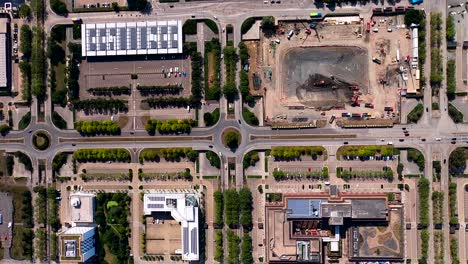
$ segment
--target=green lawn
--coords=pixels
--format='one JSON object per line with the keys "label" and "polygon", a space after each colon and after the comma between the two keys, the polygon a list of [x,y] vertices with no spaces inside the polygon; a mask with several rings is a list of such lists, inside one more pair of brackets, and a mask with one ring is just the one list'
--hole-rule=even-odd
{"label": "green lawn", "polygon": [[55,67],[56,75],[56,80],[57,90],[65,90],[66,88],[65,80],[66,68],[64,63],[60,63]]}

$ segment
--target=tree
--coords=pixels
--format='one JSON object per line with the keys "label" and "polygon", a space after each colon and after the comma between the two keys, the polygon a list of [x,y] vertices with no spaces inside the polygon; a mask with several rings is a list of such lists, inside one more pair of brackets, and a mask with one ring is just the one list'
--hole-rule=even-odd
{"label": "tree", "polygon": [[54,12],[59,15],[66,16],[68,15],[68,11],[66,5],[62,1],[58,0],[50,0],[51,7]]}
{"label": "tree", "polygon": [[275,28],[275,20],[273,16],[264,16],[262,19],[261,25],[264,31],[265,30],[274,30]]}
{"label": "tree", "polygon": [[457,148],[450,154],[449,161],[449,171],[451,175],[454,175],[463,174],[465,170],[466,166],[466,159],[467,155],[466,154],[466,150],[463,148]]}
{"label": "tree", "polygon": [[224,140],[226,145],[231,149],[237,149],[240,143],[240,137],[237,131],[228,131],[224,136]]}
{"label": "tree", "polygon": [[25,4],[21,4],[19,8],[19,14],[21,18],[29,18],[31,15],[31,10],[29,6],[30,5]]}
{"label": "tree", "polygon": [[424,18],[422,13],[420,10],[410,9],[408,10],[406,10],[404,21],[406,26],[409,27],[413,24],[419,25]]}
{"label": "tree", "polygon": [[447,41],[452,41],[454,39],[456,32],[455,28],[454,19],[452,15],[448,16],[446,23],[446,37]]}
{"label": "tree", "polygon": [[148,3],[146,0],[127,0],[127,2],[128,6],[131,11],[142,11],[147,7]]}
{"label": "tree", "polygon": [[31,52],[32,48],[31,44],[32,42],[32,32],[30,27],[26,24],[22,25],[22,26],[20,30],[20,39],[21,37],[20,46],[20,52],[22,53],[25,60],[29,60],[31,56]]}
{"label": "tree", "polygon": [[242,239],[241,250],[241,256],[240,256],[242,264],[252,264],[254,263],[252,255],[252,239],[248,233],[244,233],[244,235]]}
{"label": "tree", "polygon": [[120,8],[117,2],[112,2],[112,7],[114,11],[118,13],[119,11],[120,13]]}
{"label": "tree", "polygon": [[252,208],[253,200],[252,195],[249,189],[245,187],[239,191],[239,196],[240,218],[240,223],[245,229],[249,230],[252,226]]}
{"label": "tree", "polygon": [[223,91],[224,95],[229,102],[233,102],[236,98],[238,94],[238,91],[234,83],[226,83],[224,87],[223,86]]}
{"label": "tree", "polygon": [[65,61],[65,52],[62,47],[55,42],[52,38],[53,37],[49,37],[48,42],[47,56],[48,56],[50,60],[52,65],[56,65]]}
{"label": "tree", "polygon": [[0,135],[5,136],[10,132],[11,128],[9,125],[3,124],[1,125],[0,126]]}

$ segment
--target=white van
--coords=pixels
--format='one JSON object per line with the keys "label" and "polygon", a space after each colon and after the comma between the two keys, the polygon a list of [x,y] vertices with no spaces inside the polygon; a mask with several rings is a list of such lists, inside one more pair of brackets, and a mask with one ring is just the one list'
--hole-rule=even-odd
{"label": "white van", "polygon": [[292,29],[288,34],[288,38],[287,36],[288,40],[290,40],[294,33],[294,32]]}

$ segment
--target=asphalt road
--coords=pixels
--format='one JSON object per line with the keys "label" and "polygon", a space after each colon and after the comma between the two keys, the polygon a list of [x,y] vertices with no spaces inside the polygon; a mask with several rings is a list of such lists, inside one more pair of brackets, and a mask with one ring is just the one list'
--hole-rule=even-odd
{"label": "asphalt road", "polygon": [[[430,112],[425,112],[421,124],[403,126],[410,130],[411,137],[404,137],[401,125],[388,129],[354,129],[348,130],[336,129],[278,130],[262,127],[250,127],[242,118],[240,101],[236,102],[236,120],[226,120],[226,103],[222,100],[221,107],[222,111],[220,121],[212,128],[195,128],[189,136],[181,136],[174,140],[174,136],[155,136],[150,138],[145,131],[124,132],[119,136],[86,138],[75,131],[67,130],[63,131],[54,127],[51,121],[51,106],[46,104],[46,121],[41,123],[37,121],[36,102],[32,107],[32,122],[25,131],[13,131],[5,137],[0,139],[0,148],[9,151],[21,150],[32,158],[37,168],[37,159],[46,159],[49,173],[53,156],[58,152],[75,150],[82,148],[126,148],[131,150],[133,160],[137,160],[138,150],[143,148],[180,147],[190,147],[200,150],[211,150],[222,154],[223,168],[227,157],[236,157],[236,186],[243,186],[242,159],[244,154],[255,149],[263,149],[285,145],[319,145],[337,148],[347,142],[351,145],[386,144],[390,142],[397,147],[413,147],[421,150],[426,159],[425,174],[428,178],[432,173],[432,156],[436,150],[447,158],[450,152],[458,146],[468,146],[468,124],[454,125],[446,111],[441,111],[441,118],[433,119]],[[44,26],[47,32],[56,24],[71,24],[73,18],[81,18],[84,23],[97,23],[127,20],[132,21],[155,19],[187,19],[191,17],[215,19],[220,28],[228,24],[234,25],[234,43],[241,41],[240,26],[245,19],[252,16],[272,15],[279,19],[307,18],[309,12],[320,12],[324,15],[331,13],[357,13],[370,14],[373,5],[337,7],[333,10],[326,8],[317,8],[311,1],[295,0],[288,4],[266,5],[261,1],[228,1],[220,3],[208,2],[196,2],[175,4],[173,9],[166,4],[154,3],[152,12],[144,15],[136,12],[122,12],[118,14],[113,12],[70,14],[67,18],[55,15],[47,5],[48,16]],[[222,131],[229,127],[235,127],[242,133],[242,143],[236,151],[232,152],[224,147],[221,140]],[[47,131],[51,137],[51,147],[44,151],[37,151],[32,144],[32,133],[38,130]],[[442,10],[444,20],[447,5],[445,1],[425,1],[424,7],[427,13]],[[424,105],[431,109],[431,87],[426,87]],[[444,84],[441,89],[441,110],[447,103]],[[442,190],[447,192],[448,177],[443,177]],[[445,243],[446,260],[450,260],[449,243]],[[222,181],[227,183],[226,173],[223,169]],[[446,45],[444,37],[442,49],[445,55]],[[448,166],[442,163],[444,176]],[[456,144],[451,144],[453,136],[457,138]],[[409,247],[409,251],[417,251],[417,247]],[[432,234],[429,249],[433,248]],[[414,259],[418,252],[410,252]],[[447,214],[444,220],[448,227]],[[396,5],[407,5],[403,1]],[[349,136],[346,138],[339,138],[344,134]],[[416,239],[412,232],[411,241]],[[226,44],[225,38],[220,42]],[[425,73],[429,74],[429,66]],[[250,138],[257,135],[256,139]],[[450,240],[446,236],[445,241]],[[36,178],[33,183],[38,182]]]}

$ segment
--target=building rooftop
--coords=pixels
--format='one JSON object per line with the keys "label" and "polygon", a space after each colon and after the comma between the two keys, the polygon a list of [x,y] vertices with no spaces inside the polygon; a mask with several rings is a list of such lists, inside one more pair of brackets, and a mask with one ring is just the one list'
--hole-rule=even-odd
{"label": "building rooftop", "polygon": [[287,199],[288,218],[321,218],[321,203],[327,201],[320,199],[297,199],[291,198],[293,199]]}
{"label": "building rooftop", "polygon": [[199,259],[199,250],[198,209],[198,199],[195,194],[187,193],[148,193],[144,195],[144,215],[150,215],[155,212],[170,212],[171,216],[178,222],[181,223],[181,235],[182,249],[173,253],[178,253],[182,254],[182,260],[195,261]]}
{"label": "building rooftop", "polygon": [[89,259],[95,255],[95,241],[96,227],[73,227],[66,230],[59,235],[60,253],[61,257],[60,258],[62,262],[85,262]]}
{"label": "building rooftop", "polygon": [[374,198],[370,199],[367,198],[363,199],[351,199],[352,213],[352,219],[386,219],[388,211],[387,210],[387,203],[386,199],[382,198]]}
{"label": "building rooftop", "polygon": [[69,200],[70,202],[70,208],[71,220],[74,224],[81,223],[90,223],[94,222],[95,200],[95,194],[92,194],[79,192],[77,193],[72,193]]}
{"label": "building rooftop", "polygon": [[83,24],[81,29],[82,31],[82,56],[107,56],[130,55],[165,54],[175,54],[182,53],[183,44],[182,41],[182,25],[180,20],[172,20],[168,21],[153,21],[131,22],[114,23],[92,24]]}

